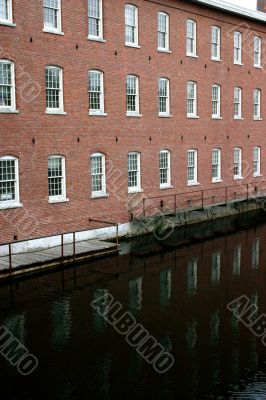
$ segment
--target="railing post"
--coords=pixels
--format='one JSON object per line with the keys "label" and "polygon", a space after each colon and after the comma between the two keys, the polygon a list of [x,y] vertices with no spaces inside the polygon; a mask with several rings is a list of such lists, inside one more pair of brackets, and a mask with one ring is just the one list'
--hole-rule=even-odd
{"label": "railing post", "polygon": [[119,227],[117,223],[116,225],[116,239],[117,253],[119,250]]}
{"label": "railing post", "polygon": [[249,199],[249,185],[247,182],[247,202]]}
{"label": "railing post", "polygon": [[174,205],[175,203],[175,214],[176,216],[177,208],[177,202],[176,193],[174,196],[175,200]]}
{"label": "railing post", "polygon": [[226,185],[225,190],[225,202],[227,206],[228,198],[228,189]]}
{"label": "railing post", "polygon": [[64,236],[63,238],[64,234],[61,234],[61,256],[63,260],[64,254]]}
{"label": "railing post", "polygon": [[11,245],[13,244],[9,243],[8,248],[9,246],[9,272],[11,276],[12,270],[12,249]]}
{"label": "railing post", "polygon": [[202,208],[203,210],[204,202],[204,192],[202,189],[201,194],[201,198]]}
{"label": "railing post", "polygon": [[76,235],[74,231],[73,233],[73,260],[75,263],[76,253]]}
{"label": "railing post", "polygon": [[143,216],[145,219],[145,198],[143,198]]}

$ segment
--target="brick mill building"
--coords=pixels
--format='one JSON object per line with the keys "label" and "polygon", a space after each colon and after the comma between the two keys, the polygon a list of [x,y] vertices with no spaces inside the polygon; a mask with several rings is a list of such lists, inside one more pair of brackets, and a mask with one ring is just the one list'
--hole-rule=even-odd
{"label": "brick mill building", "polygon": [[118,0],[0,0],[0,242],[43,237],[67,231],[89,230],[88,218],[118,222],[125,228],[131,219],[141,216],[143,199],[153,197],[159,200],[173,194],[209,189],[211,193],[226,186],[262,181],[266,176],[265,150],[266,146],[265,124],[266,114],[265,70],[266,50],[266,14],[241,8],[216,0],[136,0],[129,2]]}

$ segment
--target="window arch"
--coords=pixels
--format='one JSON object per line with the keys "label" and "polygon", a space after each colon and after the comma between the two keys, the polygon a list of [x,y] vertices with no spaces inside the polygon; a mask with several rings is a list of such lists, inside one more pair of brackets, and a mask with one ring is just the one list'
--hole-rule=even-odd
{"label": "window arch", "polygon": [[0,208],[6,208],[14,206],[19,204],[19,171],[18,158],[10,155],[0,157]]}

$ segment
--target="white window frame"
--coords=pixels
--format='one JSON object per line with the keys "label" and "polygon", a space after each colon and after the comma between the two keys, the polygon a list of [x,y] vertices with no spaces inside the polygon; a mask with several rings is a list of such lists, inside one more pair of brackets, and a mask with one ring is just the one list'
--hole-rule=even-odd
{"label": "white window frame", "polygon": [[[169,20],[169,16],[167,13],[163,12],[158,12],[157,15],[157,50],[163,52],[169,52],[169,41],[170,43],[169,36],[169,26],[170,28]],[[162,16],[166,18],[166,32],[164,32],[160,30],[159,21],[160,16]],[[165,35],[165,47],[160,47],[160,44],[159,35],[161,33]]]}
{"label": "white window frame", "polygon": [[[161,150],[159,154],[159,160],[160,178],[160,189],[170,188],[171,186],[171,154],[169,150]],[[165,154],[167,155],[167,166],[165,169],[165,167],[163,168],[161,164],[161,155]],[[165,183],[161,183],[161,170],[165,170],[166,168],[167,182]]]}
{"label": "white window frame", "polygon": [[[90,3],[89,5],[90,0],[88,0],[87,5],[88,3],[88,39],[98,41],[104,41],[103,38],[103,0],[96,0],[98,1],[99,13],[99,18],[94,17],[96,16],[90,15]],[[97,35],[93,35],[89,33],[90,18],[93,18],[98,20],[99,26],[99,34]]]}
{"label": "white window frame", "polygon": [[[106,165],[105,154],[98,152],[99,153],[95,153],[91,154],[90,158],[91,166],[91,197],[93,198],[102,197],[106,197]],[[94,174],[92,172],[92,161],[93,157],[100,157],[101,159],[101,161],[102,173]],[[101,178],[102,190],[97,191],[93,190],[92,176],[94,175],[101,175]]]}
{"label": "white window frame", "polygon": [[[198,183],[198,154],[197,150],[193,149],[189,149],[187,152],[187,184],[188,186],[197,185]],[[194,179],[189,179],[189,168],[193,168],[193,171]],[[194,164],[192,165],[190,165],[190,154],[194,154]]]}
{"label": "white window frame", "polygon": [[[197,25],[196,21],[189,19],[188,19],[186,23],[186,55],[192,57],[197,57]],[[188,35],[188,27],[191,22],[193,29],[193,34],[190,38]],[[191,39],[193,44],[193,49],[191,53],[190,48],[190,47],[188,44]]]}
{"label": "white window frame", "polygon": [[[234,119],[242,119],[242,88],[239,87],[235,87],[234,90]],[[236,113],[236,106],[238,110],[238,111],[237,115]],[[235,94],[239,93],[238,94],[238,95]]]}
{"label": "white window frame", "polygon": [[[58,17],[57,26],[58,24],[57,28],[52,28],[48,26],[45,26],[45,22],[44,17],[43,15],[43,32],[58,34],[59,34],[63,35],[64,33],[62,31],[62,15],[61,0],[58,0],[58,4],[57,19]],[[43,12],[45,7],[46,8],[47,8],[44,3],[45,3],[45,0],[43,0]]]}
{"label": "white window frame", "polygon": [[[234,64],[238,65],[242,65],[242,33],[238,31],[236,31],[235,30],[233,39],[234,41]],[[236,46],[236,41],[239,42]]]}
{"label": "white window frame", "polygon": [[[221,28],[217,26],[212,26],[211,33],[211,39],[212,43],[211,44],[211,59],[215,61],[221,61]],[[217,43],[213,41],[214,31],[218,32],[218,36],[217,34],[218,39]],[[217,46],[217,54],[215,57],[214,52],[214,47]]]}
{"label": "white window frame", "polygon": [[49,163],[49,159],[56,158],[61,158],[62,162],[62,178],[61,176],[62,182],[62,194],[57,196],[50,196],[49,193],[49,174],[48,177],[48,191],[49,203],[65,202],[69,200],[66,197],[66,165],[65,156],[59,155],[52,155],[48,157],[48,161]]}
{"label": "white window frame", "polygon": [[[130,4],[125,4],[125,45],[131,47],[139,47],[139,34],[138,29],[139,31],[138,24],[139,24],[138,19],[138,7],[134,5]],[[133,26],[134,28],[134,40],[133,42],[129,42],[127,41],[126,28],[127,27],[126,22],[126,12],[127,8],[131,8],[135,13],[135,25],[136,26],[130,25],[131,27]]]}
{"label": "white window frame", "polygon": [[[222,182],[221,181],[221,149],[217,148],[216,148],[212,150],[212,183]],[[213,167],[216,166],[217,166],[217,175],[215,178],[213,175]],[[218,163],[214,162],[215,155],[214,157],[214,152],[217,152],[217,162]]]}
{"label": "white window frame", "polygon": [[[218,84],[213,84],[212,87],[212,119],[220,119],[221,117],[221,86]],[[214,98],[214,89],[217,89],[217,98]],[[217,113],[214,113],[214,108],[218,108],[217,109]],[[216,107],[215,106],[216,103]]]}
{"label": "white window frame", "polygon": [[3,161],[14,161],[15,163],[15,199],[13,200],[1,201],[0,199],[0,209],[6,209],[11,208],[22,207],[22,204],[20,204],[19,182],[19,162],[18,158],[10,155],[5,155],[7,156],[1,156],[0,158],[0,162]]}
{"label": "white window frame", "polygon": [[13,3],[12,5],[13,1],[11,0],[6,0],[7,8],[7,18],[1,18],[0,16],[0,25],[5,25],[16,26],[13,22],[13,8],[12,10]]}
{"label": "white window frame", "polygon": [[[262,38],[258,36],[255,36],[254,39],[254,67],[259,68],[263,67],[262,66]],[[258,40],[259,45],[257,51],[256,41]],[[258,62],[256,62],[256,58],[258,57]]]}
{"label": "white window frame", "polygon": [[253,148],[253,176],[256,177],[261,176],[261,147],[257,146]]}
{"label": "white window frame", "polygon": [[[128,78],[134,78],[136,83],[136,88],[135,101],[136,108],[135,111],[127,110],[127,99],[126,101],[126,115],[129,116],[140,116],[140,109],[139,92],[139,77],[135,75],[127,75],[126,78],[126,84]],[[126,86],[126,99],[127,97],[127,95],[133,95],[131,94],[127,94],[127,84]]]}
{"label": "white window frame", "polygon": [[[198,118],[197,111],[197,83],[193,81],[188,81],[187,84],[187,118]],[[192,84],[194,88],[194,97],[192,98],[189,97],[189,85]],[[188,102],[192,100],[193,102],[193,113],[189,112],[189,109]]]}
{"label": "white window frame", "polygon": [[[133,193],[140,192],[142,191],[141,186],[141,153],[137,152],[129,152],[128,155],[128,161],[130,155],[137,155],[137,166],[138,170],[136,171],[137,173],[137,185],[133,187],[129,187],[129,184],[128,187],[128,193]],[[128,183],[129,181],[129,172],[130,172],[128,167]]]}
{"label": "white window frame", "polygon": [[[165,117],[170,116],[170,82],[168,78],[166,78],[161,77],[158,81],[158,94],[159,112],[159,116],[163,116]],[[166,82],[166,96],[160,96],[160,83],[162,82]],[[166,99],[166,112],[160,111],[160,98],[163,97]]]}
{"label": "white window frame", "polygon": [[[92,115],[108,115],[105,113],[104,106],[104,75],[102,71],[96,70],[90,70],[89,73],[89,96],[90,94],[90,81],[91,75],[92,73],[99,74],[100,76],[100,108],[98,109],[91,109],[90,107],[91,105],[89,104],[89,114]],[[90,97],[89,99],[89,103],[90,103]]]}
{"label": "white window frame", "polygon": [[[11,86],[11,106],[6,106],[0,105],[0,113],[4,113],[5,112],[9,113],[16,112],[16,96],[15,77],[15,65],[12,61],[4,59],[2,59],[1,58],[0,63],[7,64],[11,66],[11,83],[10,88]],[[8,85],[4,85],[2,86],[6,86]]]}
{"label": "white window frame", "polygon": [[[237,180],[242,179],[242,149],[240,148],[234,148],[234,180]],[[237,173],[239,174],[235,174],[235,170],[236,166],[239,172]],[[238,157],[238,162],[236,159],[236,152],[237,152],[239,156]]]}
{"label": "white window frame", "polygon": [[66,114],[64,111],[64,102],[63,83],[63,70],[61,67],[48,65],[48,66],[45,67],[45,88],[47,92],[46,79],[46,70],[48,69],[52,69],[54,68],[59,70],[59,108],[48,108],[47,105],[47,98],[46,101],[46,114]]}
{"label": "white window frame", "polygon": [[261,120],[261,90],[256,88],[255,90],[254,88],[253,99],[253,116],[254,120]]}

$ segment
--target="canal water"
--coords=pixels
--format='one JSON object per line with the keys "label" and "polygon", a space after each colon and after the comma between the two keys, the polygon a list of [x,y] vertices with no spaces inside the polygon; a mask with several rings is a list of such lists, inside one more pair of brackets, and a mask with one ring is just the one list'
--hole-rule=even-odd
{"label": "canal water", "polygon": [[[121,256],[103,259],[77,267],[22,281],[0,288],[0,321],[39,361],[38,367],[30,376],[22,376],[0,353],[1,399],[46,400],[60,399],[64,400],[153,399],[168,400],[217,399],[266,399],[266,348],[260,339],[227,308],[228,303],[244,295],[258,308],[254,320],[266,311],[266,224],[247,227],[240,222],[235,227],[236,231],[226,235],[217,235],[200,241],[195,229],[204,236],[208,237],[208,227],[194,229],[194,241],[174,249],[174,236],[163,246],[149,237],[123,244]],[[144,328],[174,357],[175,361],[171,369],[162,375],[156,372],[97,311],[92,308],[91,302],[106,294],[110,294],[121,303],[125,311],[129,311]]]}

